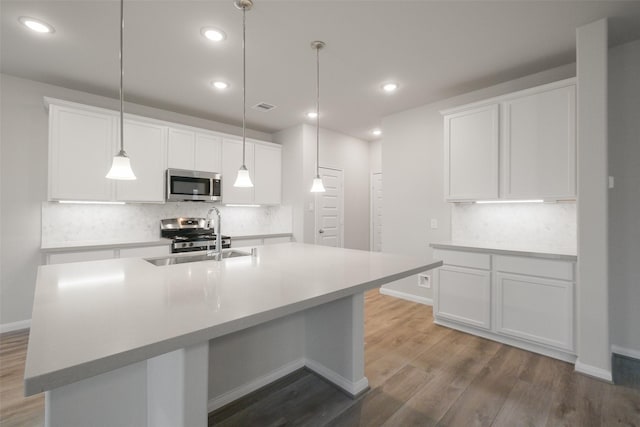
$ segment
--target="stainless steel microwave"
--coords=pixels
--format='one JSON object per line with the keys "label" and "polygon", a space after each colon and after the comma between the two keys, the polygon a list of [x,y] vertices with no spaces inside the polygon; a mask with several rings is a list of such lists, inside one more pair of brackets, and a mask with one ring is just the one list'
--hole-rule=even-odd
{"label": "stainless steel microwave", "polygon": [[166,201],[196,201],[213,202],[221,200],[221,174],[201,171],[186,170],[178,169],[167,169],[166,176]]}

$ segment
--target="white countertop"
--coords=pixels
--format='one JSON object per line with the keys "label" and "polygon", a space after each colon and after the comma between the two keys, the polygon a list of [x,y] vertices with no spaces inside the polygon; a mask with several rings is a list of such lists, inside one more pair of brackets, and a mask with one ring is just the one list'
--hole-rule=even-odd
{"label": "white countertop", "polygon": [[575,248],[559,248],[537,247],[528,246],[526,247],[521,247],[509,245],[503,245],[492,243],[447,241],[431,243],[430,246],[437,249],[446,249],[465,250],[475,252],[495,253],[504,255],[523,256],[552,259],[566,260],[573,261],[577,261],[577,253]]}
{"label": "white countertop", "polygon": [[138,258],[131,258],[41,266],[38,272],[25,374],[25,393],[29,395],[48,390],[181,348],[186,347],[363,291],[440,266],[441,262],[398,255],[293,243],[283,243],[258,248],[258,256],[233,258],[222,261],[206,261],[158,267]]}

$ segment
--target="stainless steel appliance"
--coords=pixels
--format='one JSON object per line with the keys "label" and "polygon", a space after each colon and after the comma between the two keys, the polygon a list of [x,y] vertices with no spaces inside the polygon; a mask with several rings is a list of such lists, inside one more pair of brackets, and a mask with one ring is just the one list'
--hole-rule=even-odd
{"label": "stainless steel appliance", "polygon": [[[212,250],[216,249],[216,237],[215,230],[209,228],[207,219],[203,218],[172,218],[161,220],[161,237],[172,239],[171,250],[172,253],[177,253],[199,251],[211,249]],[[225,235],[221,236],[222,248],[226,249],[231,247],[231,238]]]}
{"label": "stainless steel appliance", "polygon": [[221,200],[221,174],[208,172],[178,169],[167,169],[166,174],[166,201],[196,201],[213,202]]}

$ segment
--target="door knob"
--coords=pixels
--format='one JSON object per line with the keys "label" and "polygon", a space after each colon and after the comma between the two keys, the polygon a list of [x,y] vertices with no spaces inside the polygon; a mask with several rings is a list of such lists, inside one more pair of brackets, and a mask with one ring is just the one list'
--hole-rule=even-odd
{"label": "door knob", "polygon": [[324,232],[323,228],[322,230],[321,228],[318,232],[319,234],[323,234]]}

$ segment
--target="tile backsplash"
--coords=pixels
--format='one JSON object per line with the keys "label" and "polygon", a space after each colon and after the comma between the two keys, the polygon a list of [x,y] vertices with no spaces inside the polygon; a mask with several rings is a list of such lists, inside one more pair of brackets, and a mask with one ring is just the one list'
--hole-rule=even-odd
{"label": "tile backsplash", "polygon": [[[187,217],[206,217],[207,211],[213,205],[200,203],[133,204],[117,205],[64,204],[46,202],[42,203],[42,247],[79,242],[100,242],[153,241],[159,238],[159,221],[164,218]],[[233,207],[214,205],[220,210],[222,217],[222,234],[235,236],[288,233],[292,233],[292,210],[290,206],[257,207]]]}
{"label": "tile backsplash", "polygon": [[518,247],[575,249],[577,245],[576,203],[524,203],[522,204],[454,204],[452,208],[452,241],[507,245]]}

